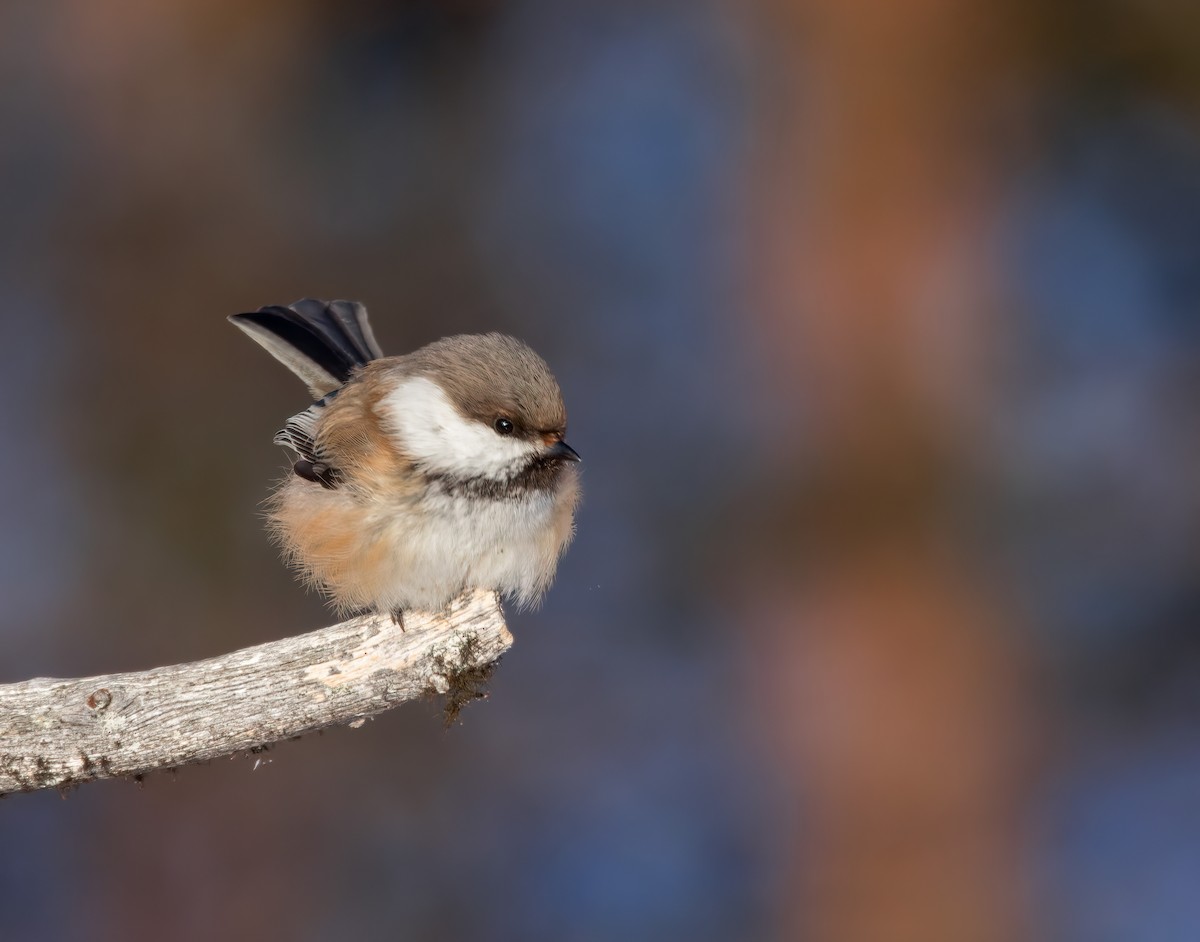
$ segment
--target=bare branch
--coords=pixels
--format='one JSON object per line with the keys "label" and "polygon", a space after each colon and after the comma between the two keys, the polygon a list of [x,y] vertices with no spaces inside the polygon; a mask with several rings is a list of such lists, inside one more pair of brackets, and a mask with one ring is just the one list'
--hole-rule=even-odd
{"label": "bare branch", "polygon": [[442,614],[406,613],[403,628],[394,624],[389,616],[364,616],[306,634],[252,647],[206,660],[143,671],[74,679],[39,678],[0,687],[0,794],[54,787],[66,787],[101,778],[131,776],[262,748],[268,744],[334,725],[353,724],[411,699],[436,693],[448,695],[447,716],[452,719],[464,700],[478,695],[478,683],[512,643],[495,593],[476,591],[460,597]]}

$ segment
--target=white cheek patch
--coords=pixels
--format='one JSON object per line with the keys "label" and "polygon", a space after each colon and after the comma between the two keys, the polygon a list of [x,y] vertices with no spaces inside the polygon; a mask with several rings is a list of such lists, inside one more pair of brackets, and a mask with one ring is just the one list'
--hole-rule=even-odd
{"label": "white cheek patch", "polygon": [[501,436],[489,425],[463,417],[453,406],[440,386],[426,377],[416,377],[404,381],[380,402],[381,417],[404,451],[420,464],[432,471],[464,478],[484,476],[494,478],[507,478],[535,453],[537,446],[517,438]]}

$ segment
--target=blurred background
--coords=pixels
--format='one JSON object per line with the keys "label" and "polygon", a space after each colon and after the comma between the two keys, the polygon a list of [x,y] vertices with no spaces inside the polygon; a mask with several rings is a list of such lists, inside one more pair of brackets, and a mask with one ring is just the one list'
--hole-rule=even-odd
{"label": "blurred background", "polygon": [[587,491],[576,540],[542,609],[509,618],[517,640],[482,702],[447,732],[432,701],[245,759],[0,803],[0,906],[6,938],[545,940],[1195,940],[1200,922],[1200,436],[1200,7],[1183,1],[643,0],[173,0],[7,0],[0,13],[0,368],[7,392],[0,471],[0,681],[137,669],[203,657],[328,624],[321,600],[296,586],[262,533],[260,503],[285,465],[270,436],[307,399],[299,383],[225,322],[227,314],[307,296],[364,300],[385,350],[399,353],[452,332],[500,329],[524,337],[549,360],[564,388]]}

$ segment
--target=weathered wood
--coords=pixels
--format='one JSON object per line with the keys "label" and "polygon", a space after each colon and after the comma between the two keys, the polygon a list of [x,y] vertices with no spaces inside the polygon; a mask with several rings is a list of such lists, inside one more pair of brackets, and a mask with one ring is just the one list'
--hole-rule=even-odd
{"label": "weathered wood", "polygon": [[37,678],[0,687],[0,794],[54,787],[64,788],[100,778],[131,776],[263,748],[272,743],[338,724],[359,725],[363,719],[411,699],[439,693],[448,696],[447,717],[452,719],[463,702],[476,696],[492,665],[512,644],[496,594],[477,590],[462,597],[441,614],[406,612],[403,629],[388,616],[361,616],[330,627],[204,660],[143,671],[74,679]]}

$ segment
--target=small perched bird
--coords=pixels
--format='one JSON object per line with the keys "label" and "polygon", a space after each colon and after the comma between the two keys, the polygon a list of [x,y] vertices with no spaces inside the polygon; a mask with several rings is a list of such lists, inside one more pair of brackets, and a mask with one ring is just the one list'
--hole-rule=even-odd
{"label": "small perched bird", "polygon": [[364,306],[356,302],[306,299],[228,318],[305,382],[316,402],[290,419],[273,440],[295,453],[293,469],[269,501],[270,527],[288,559],[309,583],[322,589],[342,613],[371,610],[401,615],[407,609],[438,610],[468,588],[495,589],[524,606],[537,602],[549,586],[560,556],[572,538],[579,491],[576,453],[565,441],[566,413],[557,382],[543,359],[521,341],[496,333],[446,337],[404,356],[384,357],[372,333]]}

